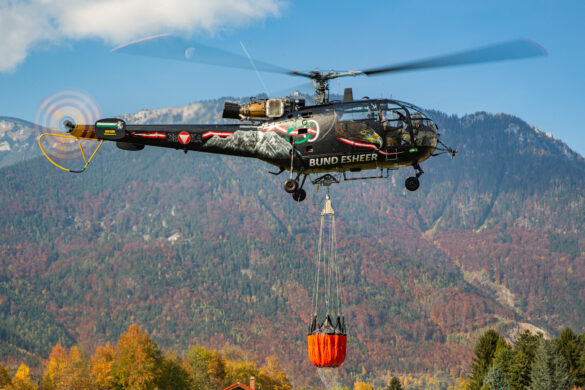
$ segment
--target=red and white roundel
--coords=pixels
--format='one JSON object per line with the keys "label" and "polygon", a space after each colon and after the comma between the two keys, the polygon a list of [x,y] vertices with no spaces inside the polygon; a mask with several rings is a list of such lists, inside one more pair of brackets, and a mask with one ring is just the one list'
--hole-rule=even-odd
{"label": "red and white roundel", "polygon": [[189,133],[187,132],[180,132],[178,136],[179,142],[182,144],[188,144],[190,141],[191,137]]}

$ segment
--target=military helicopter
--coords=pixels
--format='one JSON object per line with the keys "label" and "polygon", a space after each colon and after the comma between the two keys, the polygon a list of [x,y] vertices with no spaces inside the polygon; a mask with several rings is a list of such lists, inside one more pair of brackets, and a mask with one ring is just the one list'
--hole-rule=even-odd
{"label": "military helicopter", "polygon": [[[393,99],[354,99],[352,88],[345,89],[342,101],[329,101],[329,81],[340,77],[367,76],[432,68],[523,58],[546,55],[546,51],[536,43],[526,40],[517,40],[416,61],[362,70],[338,71],[304,71],[290,70],[203,45],[196,44],[163,34],[134,41],[111,50],[127,54],[151,56],[287,74],[312,79],[315,90],[315,103],[310,105],[297,95],[278,98],[252,98],[249,103],[225,102],[222,118],[239,120],[234,124],[131,125],[118,118],[101,119],[93,124],[77,124],[69,120],[64,124],[71,138],[86,140],[112,141],[121,149],[129,151],[141,151],[148,145],[188,151],[197,151],[255,158],[277,167],[276,176],[288,170],[290,176],[284,183],[284,190],[300,203],[307,197],[303,187],[308,176],[313,185],[330,185],[345,180],[357,180],[389,177],[389,171],[403,167],[413,167],[414,175],[406,179],[405,186],[408,191],[418,190],[423,172],[420,163],[432,156],[448,154],[453,158],[458,151],[443,144],[439,137],[438,127],[429,115],[413,104]],[[76,171],[65,168],[56,163],[45,153],[46,157],[61,169],[78,173],[85,170],[99,148],[87,159],[83,152],[85,163],[83,169]],[[364,170],[378,170],[378,174],[355,177],[356,173]],[[313,180],[310,175],[318,175]]]}

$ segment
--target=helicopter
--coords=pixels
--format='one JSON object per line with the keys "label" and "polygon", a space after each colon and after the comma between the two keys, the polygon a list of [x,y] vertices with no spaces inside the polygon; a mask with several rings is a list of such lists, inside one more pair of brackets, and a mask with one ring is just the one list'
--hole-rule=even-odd
{"label": "helicopter", "polygon": [[[329,82],[340,77],[368,76],[441,67],[542,56],[547,54],[541,46],[531,41],[522,39],[405,63],[362,70],[336,71],[305,71],[291,70],[214,48],[186,41],[162,33],[113,48],[112,52],[196,62],[304,77],[312,80],[315,91],[314,104],[308,104],[298,94],[279,98],[253,98],[247,103],[225,101],[222,118],[238,122],[231,124],[160,124],[134,125],[117,118],[100,119],[93,124],[78,124],[71,120],[63,122],[68,135],[44,134],[39,138],[39,145],[50,162],[64,170],[76,173],[84,172],[104,141],[113,141],[122,150],[139,151],[149,146],[229,155],[259,159],[276,167],[275,175],[289,172],[283,188],[296,201],[301,202],[306,198],[305,183],[308,177],[312,184],[328,186],[346,180],[362,180],[389,177],[389,171],[404,167],[412,167],[415,174],[406,179],[405,186],[408,191],[416,191],[420,185],[420,177],[424,172],[420,164],[430,157],[448,153],[452,158],[459,152],[441,142],[437,125],[425,111],[413,104],[393,99],[354,99],[352,88],[346,88],[342,100],[330,100]],[[67,169],[53,161],[43,148],[40,138],[51,135],[82,140],[99,141],[99,145],[88,159],[82,149],[85,166],[80,170]],[[356,177],[357,172],[377,169],[377,174]]]}

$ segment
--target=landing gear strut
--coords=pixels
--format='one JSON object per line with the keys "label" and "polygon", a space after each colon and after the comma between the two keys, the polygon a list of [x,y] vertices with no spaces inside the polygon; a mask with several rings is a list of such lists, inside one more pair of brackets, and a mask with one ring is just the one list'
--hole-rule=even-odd
{"label": "landing gear strut", "polygon": [[301,183],[299,185],[298,175],[296,179],[289,179],[285,181],[284,186],[284,190],[288,193],[292,194],[293,199],[298,202],[302,202],[306,197],[306,191],[302,188],[306,179],[307,175],[305,175]]}
{"label": "landing gear strut", "polygon": [[304,184],[306,180],[307,176],[305,173],[302,180],[299,184],[299,178],[302,173],[300,171],[295,179],[291,178],[285,181],[284,186],[284,190],[288,193],[292,194],[293,199],[298,202],[302,202],[306,197],[306,192],[303,188]]}
{"label": "landing gear strut", "polygon": [[417,162],[413,166],[415,170],[416,174],[416,176],[410,177],[406,179],[405,184],[406,189],[410,191],[415,191],[419,188],[420,184],[419,178],[424,172],[421,168]]}
{"label": "landing gear strut", "polygon": [[[290,178],[284,182],[284,190],[288,193],[292,194],[293,199],[298,202],[302,202],[306,197],[306,191],[302,188],[306,180],[307,175],[305,174],[301,183],[299,185],[299,178],[302,173],[302,169],[293,180],[294,156],[299,153],[296,149],[292,136],[289,139],[291,146],[291,155]],[[283,169],[281,169],[280,174]]]}
{"label": "landing gear strut", "polygon": [[299,178],[301,174],[300,171],[296,178],[297,179],[290,179],[286,181],[284,187],[285,187],[285,191],[291,193],[294,200],[298,202],[302,202],[306,197],[306,192],[303,188],[305,182],[307,177],[306,173],[299,185]]}

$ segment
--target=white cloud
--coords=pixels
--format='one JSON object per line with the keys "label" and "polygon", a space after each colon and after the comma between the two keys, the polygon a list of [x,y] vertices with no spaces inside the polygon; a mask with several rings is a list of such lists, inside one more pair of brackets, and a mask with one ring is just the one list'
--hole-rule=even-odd
{"label": "white cloud", "polygon": [[47,44],[58,44],[66,41],[93,38],[102,39],[113,45],[153,34],[164,32],[183,34],[189,34],[200,31],[214,32],[221,29],[232,28],[263,20],[269,17],[278,16],[283,4],[281,0],[93,0],[0,0],[0,72],[11,71],[24,61],[31,50]]}

